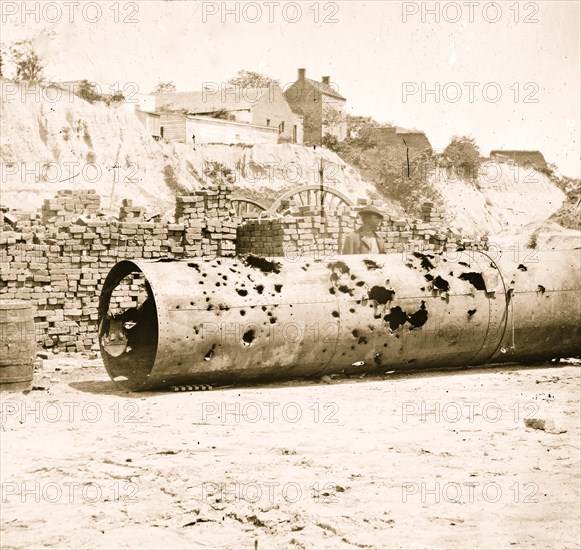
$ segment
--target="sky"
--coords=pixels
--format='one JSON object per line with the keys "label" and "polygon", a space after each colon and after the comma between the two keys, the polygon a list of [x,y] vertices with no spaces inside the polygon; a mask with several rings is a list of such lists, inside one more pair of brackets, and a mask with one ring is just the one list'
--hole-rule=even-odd
{"label": "sky", "polygon": [[454,135],[472,135],[485,155],[493,149],[538,149],[567,176],[580,177],[581,60],[580,53],[581,1],[421,2],[381,1],[229,2],[166,0],[77,2],[49,1],[10,2],[2,0],[0,36],[3,43],[33,35],[38,50],[48,62],[45,73],[52,81],[85,79],[102,83],[116,83],[126,94],[151,92],[159,81],[174,81],[179,92],[201,90],[203,82],[222,84],[242,69],[256,71],[289,84],[295,80],[298,67],[306,68],[307,76],[319,80],[326,74],[347,101],[347,111],[404,127],[424,130],[436,151],[441,151]]}

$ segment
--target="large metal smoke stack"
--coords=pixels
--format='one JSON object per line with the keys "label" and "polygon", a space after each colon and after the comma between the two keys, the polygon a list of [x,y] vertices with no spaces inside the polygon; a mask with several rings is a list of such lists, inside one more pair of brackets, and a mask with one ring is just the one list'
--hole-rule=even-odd
{"label": "large metal smoke stack", "polygon": [[[121,261],[108,274],[100,300],[99,326],[102,356],[110,376],[132,390],[159,389],[181,384],[226,384],[258,382],[341,373],[452,368],[493,363],[540,361],[581,354],[581,274],[577,251],[538,252],[529,262],[504,258],[497,261],[483,252],[465,251],[454,253],[418,253],[365,256],[341,256],[332,261],[296,261],[280,258],[271,261],[257,257],[180,261]],[[112,291],[126,275],[141,272],[148,282],[148,299],[138,308],[119,315],[109,315]]]}

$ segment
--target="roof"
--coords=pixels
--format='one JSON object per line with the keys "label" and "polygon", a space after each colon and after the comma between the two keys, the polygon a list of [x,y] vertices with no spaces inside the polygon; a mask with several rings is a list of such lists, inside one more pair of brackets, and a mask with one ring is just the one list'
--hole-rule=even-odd
{"label": "roof", "polygon": [[396,131],[399,134],[403,133],[406,134],[413,134],[424,133],[423,131],[416,129],[410,129],[402,127],[396,126],[395,125]]}
{"label": "roof", "polygon": [[136,108],[135,110],[135,114],[139,116],[140,114],[154,117],[159,117],[161,116],[160,113],[153,112],[139,109],[140,108]]}
{"label": "roof", "polygon": [[547,166],[546,160],[541,152],[537,150],[493,150],[489,153],[491,158],[496,157],[512,159],[515,162],[522,164],[531,164],[538,168],[546,168]]}
{"label": "roof", "polygon": [[[346,98],[341,95],[334,89],[330,85],[319,82],[309,78],[305,78],[304,81],[306,83],[310,86],[316,89],[321,93],[327,95],[346,101]],[[302,80],[296,80],[295,84],[303,82]]]}
{"label": "roof", "polygon": [[543,157],[542,153],[538,150],[492,150],[489,155],[503,155],[507,156],[520,155],[532,155],[536,156],[539,155]]}
{"label": "roof", "polygon": [[251,110],[262,97],[268,97],[272,92],[270,88],[249,88],[243,90],[239,88],[232,88],[232,90],[223,90],[218,93],[204,92],[176,92],[155,94],[156,102],[156,110],[163,108],[168,110],[185,111],[191,114],[216,112],[221,110],[230,111]]}

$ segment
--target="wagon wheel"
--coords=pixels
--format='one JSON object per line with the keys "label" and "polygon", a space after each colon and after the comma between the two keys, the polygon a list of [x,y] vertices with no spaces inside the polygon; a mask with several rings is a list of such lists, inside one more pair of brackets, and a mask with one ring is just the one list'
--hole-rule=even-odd
{"label": "wagon wheel", "polygon": [[353,206],[353,202],[344,194],[330,187],[315,185],[307,185],[290,190],[286,193],[277,199],[268,210],[269,214],[274,214],[280,210],[284,201],[292,200],[300,206],[308,206],[314,209],[320,209],[321,207],[326,211],[336,210],[338,206],[344,205],[349,206]]}
{"label": "wagon wheel", "polygon": [[232,208],[234,208],[237,216],[246,219],[258,218],[261,212],[268,210],[265,206],[258,202],[241,196],[236,196],[231,199]]}

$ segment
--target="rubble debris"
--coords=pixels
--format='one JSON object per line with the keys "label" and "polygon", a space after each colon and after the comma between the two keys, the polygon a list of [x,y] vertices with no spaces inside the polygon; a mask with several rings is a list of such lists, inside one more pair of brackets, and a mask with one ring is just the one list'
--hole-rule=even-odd
{"label": "rubble debris", "polygon": [[566,433],[568,430],[556,428],[553,420],[547,419],[533,418],[524,419],[525,427],[531,428],[537,430],[545,431],[546,433],[557,434]]}

